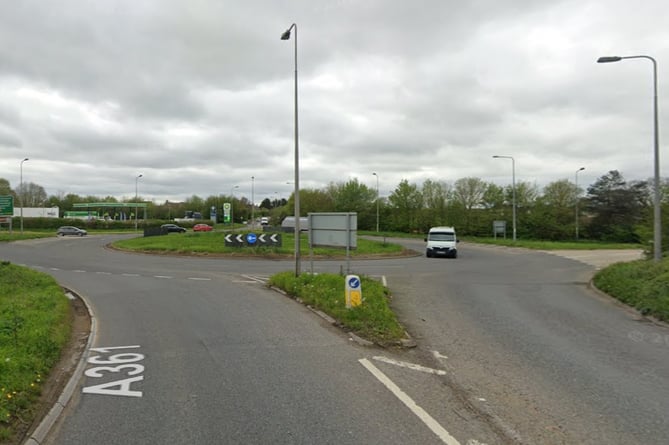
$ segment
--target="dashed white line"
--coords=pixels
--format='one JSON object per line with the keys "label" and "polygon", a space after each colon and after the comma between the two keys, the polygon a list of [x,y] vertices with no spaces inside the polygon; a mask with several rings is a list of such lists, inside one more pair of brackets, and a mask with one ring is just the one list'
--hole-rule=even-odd
{"label": "dashed white line", "polygon": [[97,273],[95,274],[104,275],[113,275],[109,272],[98,271],[94,273]]}
{"label": "dashed white line", "polygon": [[367,359],[360,359],[359,362],[376,378],[388,389],[427,426],[435,434],[440,438],[442,442],[448,445],[461,445],[456,439],[432,417],[412,399],[405,393],[393,382]]}
{"label": "dashed white line", "polygon": [[52,267],[50,268],[49,269],[49,270],[56,271],[60,271],[60,269],[58,268]]}
{"label": "dashed white line", "polygon": [[154,278],[165,279],[171,279],[174,277],[170,276],[156,275],[155,274]]}
{"label": "dashed white line", "polygon": [[397,366],[406,368],[422,372],[439,375],[445,375],[446,371],[426,367],[416,364],[407,362],[399,361],[382,356],[374,356],[373,359],[379,361]]}
{"label": "dashed white line", "polygon": [[210,278],[192,277],[187,278],[190,280],[197,281],[211,281],[211,279]]}
{"label": "dashed white line", "polygon": [[84,273],[87,271],[83,270],[74,270],[71,272],[80,273]]}
{"label": "dashed white line", "polygon": [[122,276],[133,277],[137,277],[141,276],[139,274],[129,273],[123,273]]}

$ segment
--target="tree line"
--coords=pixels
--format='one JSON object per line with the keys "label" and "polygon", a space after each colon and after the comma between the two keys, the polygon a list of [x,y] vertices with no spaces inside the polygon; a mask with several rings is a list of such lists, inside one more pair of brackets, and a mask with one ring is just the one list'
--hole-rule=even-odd
{"label": "tree line", "polygon": [[[378,222],[380,231],[392,231],[425,233],[431,226],[447,225],[456,227],[461,235],[480,236],[492,236],[493,221],[505,221],[510,236],[514,198],[516,210],[517,234],[518,238],[552,240],[574,240],[578,224],[580,237],[592,240],[645,243],[652,239],[653,191],[651,181],[626,181],[620,171],[612,170],[599,178],[584,191],[567,179],[552,182],[541,189],[529,182],[517,182],[514,190],[511,185],[499,186],[475,177],[460,178],[451,184],[441,181],[428,180],[419,185],[402,180],[388,196],[377,198],[377,191],[356,179],[330,184],[322,189],[300,189],[300,213],[304,216],[312,212],[358,212],[358,230],[375,230]],[[200,211],[205,219],[210,219],[212,207],[217,209],[218,218],[222,221],[223,203],[231,203],[235,222],[247,221],[252,217],[269,216],[272,225],[279,225],[285,216],[293,216],[294,195],[287,199],[265,199],[253,209],[249,199],[243,196],[214,195],[204,198],[194,195],[181,202],[148,203],[147,213],[150,219],[168,220],[184,216],[186,211]],[[73,203],[100,202],[133,202],[132,198],[120,201],[113,197],[82,196],[73,194],[48,195],[41,186],[28,182],[14,190],[7,180],[0,178],[0,195],[11,194],[22,200],[25,207],[57,206],[62,210],[73,210]],[[668,194],[662,193],[663,214],[668,203],[664,199]],[[669,189],[666,179],[662,185],[662,192]]]}

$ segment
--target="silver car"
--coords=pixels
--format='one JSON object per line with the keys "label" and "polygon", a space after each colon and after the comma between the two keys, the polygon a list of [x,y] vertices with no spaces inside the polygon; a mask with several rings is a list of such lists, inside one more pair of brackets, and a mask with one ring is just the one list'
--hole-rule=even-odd
{"label": "silver car", "polygon": [[57,236],[67,236],[65,235],[83,236],[87,235],[87,231],[73,226],[61,226],[57,231]]}

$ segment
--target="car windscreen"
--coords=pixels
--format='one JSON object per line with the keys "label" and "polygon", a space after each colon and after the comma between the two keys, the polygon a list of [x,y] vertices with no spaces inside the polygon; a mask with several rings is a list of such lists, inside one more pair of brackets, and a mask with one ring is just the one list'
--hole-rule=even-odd
{"label": "car windscreen", "polygon": [[455,239],[455,234],[451,232],[430,232],[428,238],[431,241],[454,241]]}

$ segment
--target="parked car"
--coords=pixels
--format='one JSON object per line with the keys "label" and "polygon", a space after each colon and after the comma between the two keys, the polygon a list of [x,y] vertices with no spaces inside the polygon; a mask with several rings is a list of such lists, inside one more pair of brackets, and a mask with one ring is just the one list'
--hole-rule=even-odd
{"label": "parked car", "polygon": [[87,235],[87,231],[73,226],[62,226],[57,229],[57,236],[63,236],[70,235],[79,236],[83,236]]}
{"label": "parked car", "polygon": [[261,225],[264,226],[269,225],[270,219],[269,221],[269,217],[261,217],[260,220]]}
{"label": "parked car", "polygon": [[168,233],[174,232],[179,233],[183,233],[187,231],[187,229],[183,227],[179,226],[175,224],[164,224],[162,225],[161,226],[161,230],[162,229]]}
{"label": "parked car", "polygon": [[213,230],[213,227],[207,224],[200,223],[193,226],[193,231],[196,232],[208,232]]}

